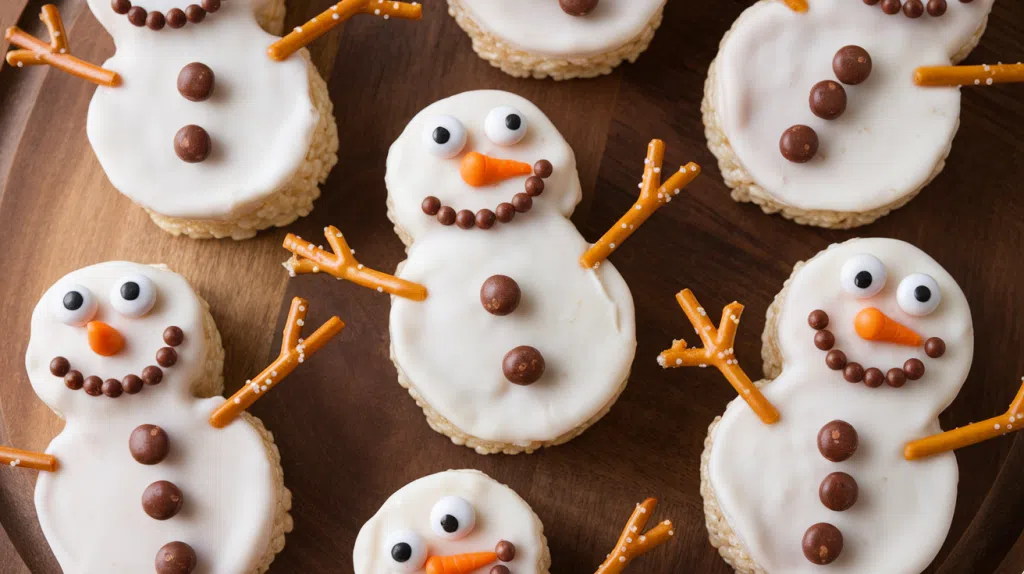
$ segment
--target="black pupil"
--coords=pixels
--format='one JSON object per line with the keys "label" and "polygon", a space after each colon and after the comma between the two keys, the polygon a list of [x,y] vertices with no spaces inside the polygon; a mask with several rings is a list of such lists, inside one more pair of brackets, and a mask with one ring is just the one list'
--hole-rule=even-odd
{"label": "black pupil", "polygon": [[441,525],[445,532],[449,533],[453,533],[457,531],[459,527],[459,522],[454,516],[450,515],[445,515],[441,520]]}
{"label": "black pupil", "polygon": [[918,285],[914,290],[914,296],[917,301],[924,303],[930,300],[931,296],[931,292],[929,288],[923,285]]}
{"label": "black pupil", "polygon": [[522,121],[519,115],[515,114],[509,114],[505,119],[505,124],[508,129],[513,131],[517,131],[521,126]]}
{"label": "black pupil", "polygon": [[861,271],[856,274],[854,280],[855,286],[861,289],[867,289],[872,283],[873,279],[871,273],[867,271]]}
{"label": "black pupil", "polygon": [[140,296],[140,287],[136,282],[130,281],[123,284],[120,289],[120,293],[122,298],[128,301],[134,301]]}
{"label": "black pupil", "polygon": [[78,310],[84,304],[84,298],[78,291],[70,291],[63,297],[63,305],[67,310],[72,311]]}
{"label": "black pupil", "polygon": [[446,144],[450,139],[451,135],[448,129],[439,126],[435,128],[432,134],[432,138],[437,144],[442,145]]}
{"label": "black pupil", "polygon": [[391,555],[394,560],[399,563],[403,563],[409,560],[412,555],[412,547],[407,543],[401,542],[394,545],[391,550]]}

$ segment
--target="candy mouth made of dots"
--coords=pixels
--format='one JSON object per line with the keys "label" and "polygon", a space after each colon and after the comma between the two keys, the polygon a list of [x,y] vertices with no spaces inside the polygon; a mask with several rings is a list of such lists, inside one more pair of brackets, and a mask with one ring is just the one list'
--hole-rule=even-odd
{"label": "candy mouth made of dots", "polygon": [[204,20],[207,14],[212,14],[219,10],[221,5],[221,0],[202,0],[200,4],[190,4],[185,9],[173,8],[167,11],[166,15],[159,11],[148,11],[139,6],[133,6],[130,0],[111,0],[111,7],[115,13],[125,16],[132,25],[140,28],[144,27],[154,31],[159,31],[166,25],[173,29],[183,28],[187,23],[198,24]]}
{"label": "candy mouth made of dots", "polygon": [[[501,202],[494,210],[482,209],[474,213],[469,210],[456,210],[452,207],[445,205],[435,196],[427,196],[423,201],[421,207],[424,213],[429,216],[436,216],[438,222],[445,226],[457,225],[461,229],[468,230],[476,227],[485,230],[490,229],[496,222],[507,223],[511,222],[517,213],[527,213],[533,206],[533,198],[541,195],[545,187],[544,180],[552,175],[554,166],[547,160],[540,160],[532,166],[532,174],[524,182],[525,191],[514,195],[510,202]],[[463,161],[463,167],[472,162],[483,163],[509,162],[511,160],[495,160],[477,153],[469,153]],[[514,169],[520,171],[519,175],[526,175],[530,174],[528,165],[520,162],[496,164],[509,166],[505,168],[491,168],[493,172],[499,169]],[[483,167],[484,172],[489,168]]]}

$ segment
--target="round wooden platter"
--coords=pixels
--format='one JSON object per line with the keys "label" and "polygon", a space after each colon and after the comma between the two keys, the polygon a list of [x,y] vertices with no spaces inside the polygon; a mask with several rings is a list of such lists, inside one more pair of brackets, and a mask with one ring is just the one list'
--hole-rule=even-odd
{"label": "round wooden platter", "polygon": [[[737,299],[748,306],[736,345],[738,358],[756,379],[764,312],[795,264],[832,243],[856,236],[890,236],[913,242],[934,256],[959,280],[973,308],[977,349],[969,380],[941,420],[945,429],[1003,412],[1024,374],[1018,302],[1024,300],[1019,270],[1024,243],[1024,209],[1019,182],[1024,181],[1024,99],[1017,85],[964,90],[962,126],[945,171],[919,198],[873,225],[846,233],[803,227],[731,200],[705,143],[699,109],[706,69],[724,32],[749,2],[672,0],[654,43],[638,62],[600,79],[559,83],[509,78],[479,60],[440,0],[427,0],[421,23],[358,18],[313,46],[314,59],[329,81],[341,138],[340,159],[313,214],[288,230],[314,238],[327,223],[341,227],[365,264],[391,270],[404,256],[385,216],[384,162],[388,147],[414,113],[435,100],[467,89],[496,88],[522,93],[543,108],[575,148],[586,198],[573,218],[586,238],[594,240],[634,202],[647,141],[656,136],[667,142],[667,166],[696,160],[705,170],[680,198],[659,212],[612,258],[635,294],[639,346],[630,385],[607,418],[567,445],[531,455],[482,457],[430,431],[413,401],[398,385],[388,356],[387,297],[351,285],[309,277],[291,281],[281,268],[283,230],[271,230],[250,241],[194,241],[166,236],[108,183],[85,138],[85,117],[92,85],[44,67],[0,70],[0,229],[1,306],[9,344],[0,351],[0,443],[42,450],[62,424],[33,394],[23,367],[31,310],[46,287],[69,270],[111,258],[166,263],[185,275],[210,302],[228,351],[226,373],[230,392],[273,357],[291,295],[311,298],[311,324],[337,313],[349,324],[338,340],[252,409],[276,435],[294,502],[295,530],[271,572],[350,572],[352,544],[361,525],[393,491],[417,477],[449,468],[477,468],[510,485],[529,501],[545,523],[556,572],[590,573],[609,551],[634,504],[647,495],[661,498],[658,516],[674,519],[676,538],[633,566],[636,572],[729,572],[706,539],[697,465],[708,425],[734,394],[714,370],[662,370],[654,361],[659,351],[691,330],[672,295],[690,286],[710,310]],[[949,573],[1024,571],[1024,493],[1017,478],[1024,467],[1024,439],[1011,435],[958,452],[961,474],[956,514],[946,543],[930,571]],[[32,499],[34,473],[0,469],[0,561],[5,572],[59,572],[36,521]],[[989,29],[970,63],[1024,59],[1024,3],[997,2]],[[76,56],[99,63],[113,52],[113,43],[80,0],[58,1]],[[38,34],[38,1],[12,0],[0,6],[0,28],[16,23]],[[287,27],[301,23],[329,4],[326,0],[290,0]]]}

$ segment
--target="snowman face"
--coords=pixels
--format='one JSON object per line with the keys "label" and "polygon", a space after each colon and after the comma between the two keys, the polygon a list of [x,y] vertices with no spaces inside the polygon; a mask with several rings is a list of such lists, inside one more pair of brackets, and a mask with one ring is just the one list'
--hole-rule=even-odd
{"label": "snowman face", "polygon": [[[793,277],[779,323],[779,335],[785,370],[791,367],[813,369],[821,383],[846,384],[843,371],[828,367],[826,359],[830,351],[841,351],[848,362],[856,362],[865,369],[874,367],[887,374],[890,369],[901,369],[912,376],[914,368],[908,361],[920,361],[924,374],[915,380],[910,377],[898,388],[885,383],[871,391],[889,394],[893,400],[910,399],[924,410],[929,406],[943,408],[956,396],[967,375],[973,354],[973,329],[967,300],[954,279],[933,259],[912,245],[898,240],[876,238],[853,240],[831,247],[806,263]],[[822,329],[820,314],[814,328],[810,316],[814,311],[824,311],[829,323]],[[821,341],[826,330],[835,342],[830,346]]]}
{"label": "snowman face", "polygon": [[[448,574],[470,574],[489,571],[494,565],[504,564],[511,570],[520,574],[536,573],[547,555],[546,544],[539,520],[524,500],[512,490],[476,470],[453,470],[432,475],[410,483],[391,496],[373,518],[364,525],[356,540],[353,557],[356,574],[386,574],[442,571]],[[430,570],[428,564],[442,562],[464,562],[463,569]],[[508,559],[509,544],[514,548],[514,558]],[[502,557],[487,555],[492,552]]]}
{"label": "snowman face", "polygon": [[64,277],[47,290],[33,311],[31,333],[26,359],[26,368],[35,391],[45,403],[66,417],[95,415],[101,417],[112,409],[129,407],[124,403],[151,399],[167,392],[187,396],[189,384],[198,373],[205,348],[202,303],[183,277],[164,269],[127,262],[107,262],[78,270]]}
{"label": "snowman face", "polygon": [[[456,212],[467,210],[475,214],[482,209],[497,210],[500,204],[513,202],[516,195],[526,193],[526,179],[533,174],[536,161],[547,160],[552,166],[551,175],[544,180],[543,193],[532,198],[532,208],[517,217],[533,217],[553,213],[568,217],[581,198],[581,190],[573,152],[547,117],[531,102],[514,94],[498,91],[475,91],[460,94],[434,103],[417,114],[392,146],[388,155],[386,181],[398,224],[414,237],[444,227],[437,217],[425,212],[425,198],[434,197]],[[466,236],[486,231],[470,229]],[[496,225],[515,226],[514,220]]]}

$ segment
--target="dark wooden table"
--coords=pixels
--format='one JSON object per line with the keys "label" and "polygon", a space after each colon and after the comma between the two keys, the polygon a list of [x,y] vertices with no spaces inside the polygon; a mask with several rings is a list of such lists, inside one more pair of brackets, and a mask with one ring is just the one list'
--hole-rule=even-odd
{"label": "dark wooden table", "polygon": [[[314,46],[314,59],[329,81],[341,136],[340,159],[313,214],[289,229],[313,238],[326,223],[340,226],[365,264],[391,270],[404,254],[385,216],[384,162],[388,147],[414,113],[435,100],[468,89],[499,88],[523,94],[544,109],[575,148],[586,198],[573,219],[593,241],[635,200],[646,144],[654,136],[667,141],[666,166],[697,160],[705,171],[680,199],[663,209],[612,258],[636,296],[639,350],[630,385],[609,415],[576,441],[533,455],[481,457],[429,430],[419,410],[397,382],[387,352],[389,298],[354,286],[309,278],[290,282],[280,266],[282,229],[245,242],[199,242],[168,237],[107,183],[85,137],[85,117],[92,86],[48,69],[0,70],[0,237],[5,247],[0,255],[0,310],[9,344],[0,349],[0,443],[42,450],[62,424],[33,394],[22,366],[32,308],[44,289],[65,272],[113,257],[168,264],[189,278],[210,302],[228,349],[226,378],[231,391],[273,357],[290,296],[312,298],[311,325],[335,312],[349,324],[337,343],[293,375],[292,380],[253,407],[277,437],[294,503],[295,529],[272,572],[351,572],[351,549],[359,527],[395,489],[422,475],[450,468],[474,467],[510,485],[529,501],[545,523],[556,572],[591,573],[612,546],[634,503],[651,494],[663,500],[658,512],[678,524],[675,540],[634,565],[634,572],[728,572],[706,540],[697,466],[707,426],[734,394],[713,370],[663,371],[654,361],[659,350],[691,330],[672,297],[682,287],[692,287],[709,310],[739,298],[748,308],[737,342],[737,354],[753,377],[760,373],[759,348],[764,312],[795,264],[832,243],[856,236],[889,236],[911,241],[930,253],[958,279],[971,304],[977,333],[974,366],[961,394],[941,419],[946,429],[1004,411],[1024,372],[1020,346],[1024,282],[1019,281],[1024,243],[1024,160],[1024,88],[1012,85],[964,90],[962,127],[945,171],[917,200],[874,225],[847,233],[803,227],[731,201],[704,140],[699,108],[705,74],[723,33],[749,1],[670,0],[658,37],[639,61],[601,79],[563,83],[510,79],[477,58],[440,0],[427,0],[422,23],[358,19]],[[1024,469],[1024,439],[1015,434],[961,451],[959,497],[950,536],[931,570],[950,574],[1024,571],[1024,493],[1017,478]],[[34,474],[0,469],[0,563],[4,572],[58,571],[37,524],[32,501]],[[1024,60],[1024,3],[998,1],[987,33],[969,63]],[[58,1],[76,55],[97,63],[113,52],[113,44],[81,0]],[[37,33],[40,1],[6,0],[0,6],[0,29],[15,23]],[[328,5],[327,0],[290,0],[287,28],[300,23]]]}

